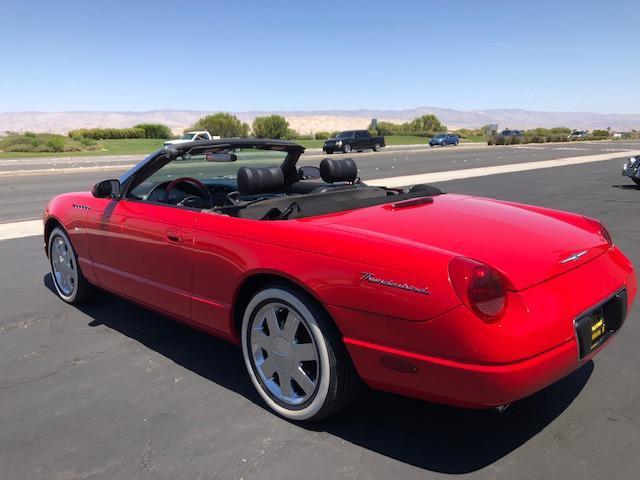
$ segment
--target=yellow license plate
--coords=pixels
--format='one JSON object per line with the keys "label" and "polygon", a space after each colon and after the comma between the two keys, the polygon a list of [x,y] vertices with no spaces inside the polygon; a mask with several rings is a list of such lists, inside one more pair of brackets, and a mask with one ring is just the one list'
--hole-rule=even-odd
{"label": "yellow license plate", "polygon": [[591,318],[591,351],[597,347],[598,347],[606,332],[606,325],[604,319],[603,313],[601,309],[600,309],[594,313]]}

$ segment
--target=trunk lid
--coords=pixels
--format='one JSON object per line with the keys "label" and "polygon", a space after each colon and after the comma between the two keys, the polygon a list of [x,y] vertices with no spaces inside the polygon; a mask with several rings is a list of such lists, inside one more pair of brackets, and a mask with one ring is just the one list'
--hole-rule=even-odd
{"label": "trunk lid", "polygon": [[[433,197],[433,202],[413,204],[405,207],[393,208],[391,204],[382,205],[306,219],[315,225],[380,238],[390,242],[403,243],[444,251],[478,260],[499,270],[510,280],[516,290],[524,289],[579,266],[595,258],[608,249],[607,241],[599,234],[588,230],[588,224],[584,220],[584,226],[578,226],[563,220],[513,204],[482,198],[451,194]],[[582,216],[569,217],[581,225]]]}

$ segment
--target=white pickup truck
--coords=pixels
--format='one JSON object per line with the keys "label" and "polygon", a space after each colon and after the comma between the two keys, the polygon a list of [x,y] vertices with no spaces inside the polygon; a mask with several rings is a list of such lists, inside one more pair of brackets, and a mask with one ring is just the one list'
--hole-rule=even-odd
{"label": "white pickup truck", "polygon": [[181,138],[167,141],[163,144],[166,146],[179,144],[193,141],[204,140],[210,140],[220,138],[219,136],[213,136],[207,131],[192,131],[188,132],[185,132]]}

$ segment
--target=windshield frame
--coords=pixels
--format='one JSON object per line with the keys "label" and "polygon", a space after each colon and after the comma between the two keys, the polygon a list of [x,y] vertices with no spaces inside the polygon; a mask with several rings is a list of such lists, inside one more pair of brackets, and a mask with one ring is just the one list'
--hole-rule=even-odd
{"label": "windshield frame", "polygon": [[293,142],[276,140],[240,138],[238,139],[222,139],[207,141],[188,142],[178,145],[170,145],[157,150],[119,177],[121,188],[117,199],[126,198],[132,189],[139,185],[161,168],[170,162],[186,154],[202,154],[219,152],[235,148],[253,148],[261,150],[270,150],[288,152],[280,166],[282,170],[287,184],[297,180],[296,164],[300,156],[306,148]]}

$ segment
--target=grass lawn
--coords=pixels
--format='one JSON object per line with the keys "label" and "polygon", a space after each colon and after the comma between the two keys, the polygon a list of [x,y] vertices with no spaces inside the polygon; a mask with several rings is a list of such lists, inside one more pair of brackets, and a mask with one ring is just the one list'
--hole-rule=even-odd
{"label": "grass lawn", "polygon": [[162,147],[165,140],[159,139],[115,139],[111,140],[100,140],[98,143],[103,147],[97,150],[85,151],[57,152],[0,152],[0,158],[37,157],[61,157],[84,156],[124,155],[135,154],[147,154]]}

